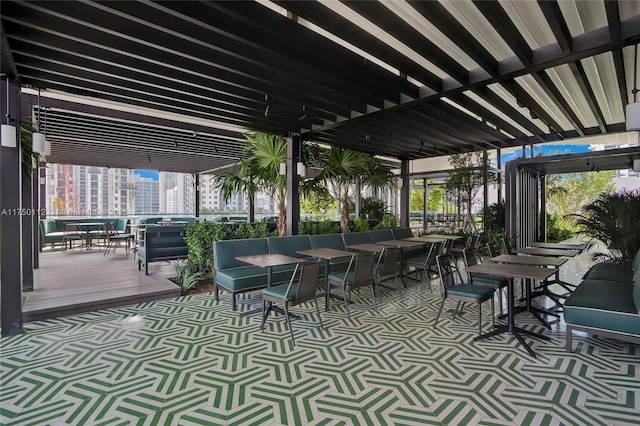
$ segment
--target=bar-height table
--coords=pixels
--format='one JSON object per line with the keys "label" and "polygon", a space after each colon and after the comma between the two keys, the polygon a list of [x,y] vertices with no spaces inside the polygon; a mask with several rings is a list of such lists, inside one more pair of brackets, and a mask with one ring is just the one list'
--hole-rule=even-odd
{"label": "bar-height table", "polygon": [[548,336],[526,330],[516,326],[514,319],[515,315],[514,298],[513,279],[516,278],[536,280],[545,280],[555,273],[553,269],[522,265],[494,263],[484,263],[466,267],[467,272],[494,275],[508,278],[508,297],[507,325],[497,326],[495,330],[474,338],[474,342],[480,340],[497,335],[508,332],[512,333],[525,348],[530,355],[535,358],[535,354],[531,348],[524,340],[521,334],[539,338],[546,340],[551,340]]}
{"label": "bar-height table", "polygon": [[[236,259],[247,263],[267,269],[267,288],[272,286],[273,267],[301,263],[305,263],[304,259],[294,257],[280,254],[259,254],[261,255],[237,256]],[[269,301],[265,315],[266,317],[272,309],[282,314],[285,312],[278,307],[274,307]],[[257,313],[263,310],[260,308],[240,313],[241,317]]]}
{"label": "bar-height table", "polygon": [[329,248],[319,248],[315,249],[298,250],[297,253],[313,257],[313,258],[322,259],[325,261],[325,310],[328,310],[329,306],[330,291],[329,290],[329,282],[330,264],[331,260],[350,257],[352,262],[355,256],[357,256],[357,253]]}
{"label": "bar-height table", "polygon": [[426,242],[411,241],[405,240],[387,240],[381,241],[375,243],[384,246],[390,246],[400,248],[400,274],[401,282],[406,286],[405,276],[404,271],[404,248],[410,248],[420,246],[425,244]]}
{"label": "bar-height table", "polygon": [[[489,259],[491,262],[532,266],[558,268],[564,264],[569,259],[563,258],[558,258],[535,256],[500,255]],[[558,307],[562,306],[553,293],[548,292],[546,280],[542,285],[542,290],[532,293],[527,283],[526,292],[526,305],[522,307],[516,308],[515,314],[522,312],[529,312],[541,322],[546,328],[551,329],[551,325],[538,314],[542,314],[554,316],[559,318],[559,314],[531,306],[531,299],[543,295],[552,299]]]}

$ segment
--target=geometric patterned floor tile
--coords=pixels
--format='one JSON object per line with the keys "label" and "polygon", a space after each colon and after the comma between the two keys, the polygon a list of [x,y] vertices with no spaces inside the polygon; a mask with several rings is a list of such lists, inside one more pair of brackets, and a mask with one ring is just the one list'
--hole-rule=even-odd
{"label": "geometric patterned floor tile", "polygon": [[[313,304],[302,304],[291,309],[302,318],[293,322],[297,346],[292,345],[283,317],[272,315],[264,332],[259,332],[260,315],[240,318],[225,294],[219,303],[210,294],[197,295],[27,324],[23,335],[0,339],[0,424],[7,425],[417,425],[439,424],[517,425],[524,424],[569,425],[640,425],[640,347],[625,342],[574,335],[575,354],[564,351],[564,325],[561,321],[547,331],[528,314],[517,315],[518,326],[550,336],[550,341],[528,339],[538,358],[531,358],[514,337],[503,335],[477,342],[476,306],[466,306],[462,315],[453,319],[451,313],[444,311],[435,330],[432,325],[440,303],[440,296],[413,282],[399,296],[397,290],[383,290],[376,314],[370,294],[354,295],[348,318],[344,305],[333,301],[329,312],[322,312],[324,329],[320,327]],[[240,310],[248,310],[255,299],[242,294]],[[489,312],[483,312],[483,330],[490,328]]]}

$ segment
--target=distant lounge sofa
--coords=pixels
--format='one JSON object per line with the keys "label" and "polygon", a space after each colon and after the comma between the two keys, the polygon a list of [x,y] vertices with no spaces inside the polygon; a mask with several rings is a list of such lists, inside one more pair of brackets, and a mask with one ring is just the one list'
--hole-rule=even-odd
{"label": "distant lounge sofa", "polygon": [[[130,220],[125,218],[80,218],[64,219],[43,219],[39,221],[40,251],[49,243],[53,248],[56,244],[65,245],[64,232],[66,222],[67,223],[84,222],[92,222],[96,223],[105,222],[113,222],[116,228],[119,233],[128,233],[129,231]],[[92,231],[99,235],[100,235],[101,231]]]}
{"label": "distant lounge sofa", "polygon": [[160,261],[177,260],[188,258],[188,247],[185,238],[185,233],[184,226],[180,225],[176,226],[164,225],[162,226],[148,226],[145,230],[144,242],[138,246],[136,252],[138,264],[138,269],[141,270],[141,266],[145,265],[145,275],[149,274],[149,263]]}
{"label": "distant lounge sofa", "polygon": [[606,263],[600,263],[595,265],[590,269],[577,289],[569,296],[564,305],[564,318],[566,325],[566,350],[572,353],[572,331],[582,331],[594,335],[600,335],[640,344],[640,251],[638,251],[633,262],[628,264]]}

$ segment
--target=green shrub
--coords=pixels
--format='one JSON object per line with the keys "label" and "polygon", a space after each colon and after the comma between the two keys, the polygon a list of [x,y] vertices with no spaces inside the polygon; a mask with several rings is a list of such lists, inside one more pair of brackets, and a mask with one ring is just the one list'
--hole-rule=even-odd
{"label": "green shrub", "polygon": [[358,218],[353,221],[352,232],[364,232],[369,231],[370,226],[368,220],[363,218]]}
{"label": "green shrub", "polygon": [[253,224],[247,223],[241,223],[238,227],[233,234],[232,239],[262,238],[273,236],[277,236],[277,231],[269,232],[268,227],[266,221],[260,221]]}
{"label": "green shrub", "polygon": [[549,214],[547,212],[547,239],[551,241],[562,241],[567,239],[572,236],[572,231],[563,224],[562,216]]}
{"label": "green shrub", "polygon": [[383,215],[381,220],[379,224],[374,227],[375,230],[382,229],[389,229],[396,228],[398,227],[397,218],[392,214],[388,214],[388,213]]}
{"label": "green shrub", "polygon": [[325,234],[340,233],[340,227],[339,223],[331,221],[323,221],[319,222],[313,221],[301,221],[298,225],[298,235],[314,235]]}
{"label": "green shrub", "polygon": [[188,248],[188,262],[187,266],[190,272],[201,273],[204,280],[213,281],[214,258],[213,255],[213,242],[219,240],[227,240],[233,238],[233,233],[228,225],[211,222],[195,222],[185,227],[185,238]]}

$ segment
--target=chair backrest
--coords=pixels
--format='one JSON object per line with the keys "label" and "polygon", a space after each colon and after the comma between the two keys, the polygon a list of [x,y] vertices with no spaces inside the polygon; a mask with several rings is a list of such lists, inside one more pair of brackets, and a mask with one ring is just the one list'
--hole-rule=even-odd
{"label": "chair backrest", "polygon": [[[312,261],[302,264],[298,264],[297,267],[301,268],[295,302],[295,304],[302,303],[314,299],[315,297],[320,265],[319,261]],[[288,295],[296,275],[295,272],[292,276],[287,293]]]}
{"label": "chair backrest", "polygon": [[500,252],[496,244],[494,243],[486,243],[487,251],[488,252],[490,257],[495,257],[500,255]]}
{"label": "chair backrest", "polygon": [[471,240],[468,248],[474,249],[478,249],[481,238],[481,235],[479,234],[475,234],[471,236]]}
{"label": "chair backrest", "polygon": [[375,263],[375,259],[374,254],[370,253],[362,253],[357,256],[356,265],[355,264],[354,274],[351,286],[352,290],[370,285],[373,275],[373,268]]}
{"label": "chair backrest", "polygon": [[465,243],[464,249],[471,248],[471,245],[473,240],[473,236],[471,235],[469,235],[466,240]]}
{"label": "chair backrest", "polygon": [[66,236],[70,236],[79,235],[81,232],[81,228],[80,230],[79,226],[74,223],[64,223],[64,235]]}
{"label": "chair backrest", "polygon": [[[378,265],[376,266],[376,270],[380,277],[396,276],[397,266],[401,249],[396,247],[385,247],[381,253],[378,261]],[[382,267],[380,268],[378,266],[382,260]]]}
{"label": "chair backrest", "polygon": [[505,253],[508,254],[513,254],[513,248],[509,239],[509,238],[506,237],[502,239],[503,244]]}
{"label": "chair backrest", "polygon": [[[463,252],[463,256],[465,267],[466,268],[470,267],[479,263],[478,260],[477,253],[475,249],[464,249]],[[467,272],[469,279],[470,281],[471,279],[472,273]]]}
{"label": "chair backrest", "polygon": [[432,243],[429,248],[429,249],[425,258],[425,268],[434,264],[436,260],[436,256],[442,254],[443,248],[443,242],[439,242],[435,243]]}
{"label": "chair backrest", "polygon": [[442,294],[446,296],[446,290],[456,285],[454,276],[453,271],[453,259],[451,255],[440,255],[436,257],[436,258],[440,279]]}
{"label": "chair backrest", "polygon": [[450,255],[454,244],[454,240],[452,239],[448,239],[444,241],[442,247],[442,254],[446,255]]}
{"label": "chair backrest", "polygon": [[113,222],[106,221],[108,222],[104,222],[103,226],[107,236],[111,237],[120,235],[119,234]]}

